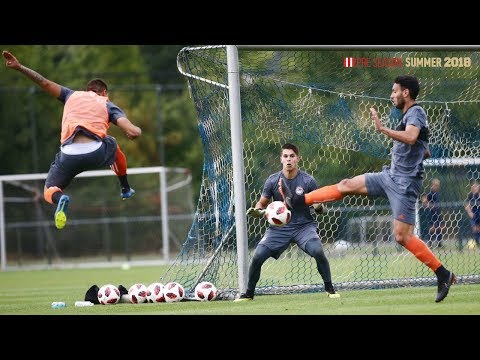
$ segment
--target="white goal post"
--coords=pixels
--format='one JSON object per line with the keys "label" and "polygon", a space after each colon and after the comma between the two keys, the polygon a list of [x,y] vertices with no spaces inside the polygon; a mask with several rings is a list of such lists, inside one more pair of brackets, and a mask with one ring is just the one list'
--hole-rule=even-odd
{"label": "white goal post", "polygon": [[[170,232],[168,219],[169,215],[168,210],[168,193],[190,184],[191,184],[192,176],[189,169],[178,167],[150,167],[128,168],[128,175],[143,174],[153,174],[158,173],[159,179],[160,208],[161,226],[162,239],[167,239],[167,241],[163,241],[162,247],[163,259],[168,261],[170,252],[169,245]],[[37,173],[35,174],[22,174],[0,175],[0,258],[1,262],[0,267],[0,271],[5,271],[7,267],[6,227],[5,212],[5,202],[8,200],[4,193],[4,185],[7,183],[12,183],[31,180],[45,180],[48,173]],[[115,176],[114,172],[110,170],[95,170],[93,171],[86,171],[76,176],[76,178],[100,177],[107,176]],[[167,183],[167,173],[175,173],[185,175],[181,180],[169,185]]]}

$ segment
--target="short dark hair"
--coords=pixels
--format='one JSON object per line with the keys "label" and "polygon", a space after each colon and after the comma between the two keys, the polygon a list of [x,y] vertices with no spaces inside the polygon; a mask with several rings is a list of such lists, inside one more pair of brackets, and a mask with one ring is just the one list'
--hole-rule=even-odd
{"label": "short dark hair", "polygon": [[397,84],[399,84],[402,90],[407,89],[408,89],[410,93],[410,97],[414,100],[416,99],[419,93],[420,87],[419,88],[419,83],[416,77],[411,75],[400,75],[402,76],[397,76],[394,81]]}
{"label": "short dark hair", "polygon": [[297,146],[294,145],[290,143],[287,143],[283,145],[281,149],[282,149],[282,151],[285,149],[293,150],[294,152],[297,156],[299,155],[299,151],[297,147]]}
{"label": "short dark hair", "polygon": [[97,78],[89,81],[87,85],[86,91],[92,91],[98,94],[105,90],[106,91],[108,91],[108,87],[105,81],[101,79]]}

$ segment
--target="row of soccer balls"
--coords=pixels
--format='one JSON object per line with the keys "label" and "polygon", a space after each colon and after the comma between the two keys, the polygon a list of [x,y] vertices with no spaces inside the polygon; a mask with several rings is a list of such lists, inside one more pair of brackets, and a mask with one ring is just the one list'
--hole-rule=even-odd
{"label": "row of soccer balls", "polygon": [[[183,286],[176,282],[170,282],[164,285],[158,282],[154,282],[147,287],[141,283],[136,283],[129,288],[127,295],[121,296],[119,289],[115,285],[109,284],[103,285],[98,292],[98,299],[100,304],[105,305],[110,305],[119,303],[125,296],[128,302],[135,304],[142,303],[153,303],[164,302],[169,303],[182,301],[185,297],[185,292]],[[195,299],[199,301],[212,301],[216,299],[218,292],[217,288],[210,282],[204,281],[196,285],[194,293]]]}

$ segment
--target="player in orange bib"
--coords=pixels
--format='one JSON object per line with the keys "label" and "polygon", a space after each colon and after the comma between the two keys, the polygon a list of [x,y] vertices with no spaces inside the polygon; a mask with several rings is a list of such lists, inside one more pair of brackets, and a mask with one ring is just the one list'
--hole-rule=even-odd
{"label": "player in orange bib", "polygon": [[6,60],[6,66],[23,74],[39,86],[44,91],[61,101],[64,105],[60,143],[60,149],[50,167],[45,183],[44,198],[48,203],[57,205],[54,218],[57,229],[63,229],[67,220],[67,210],[70,199],[63,191],[68,186],[75,176],[84,171],[98,169],[110,166],[119,179],[121,190],[120,196],[124,200],[133,196],[135,192],[130,186],[127,179],[127,158],[118,145],[114,137],[106,135],[111,122],[121,128],[129,139],[135,139],[141,135],[141,129],[130,121],[122,110],[108,99],[108,86],[102,79],[93,79],[88,83],[85,91],[75,91],[47,79],[38,73],[21,64],[13,54],[5,50],[1,53]]}

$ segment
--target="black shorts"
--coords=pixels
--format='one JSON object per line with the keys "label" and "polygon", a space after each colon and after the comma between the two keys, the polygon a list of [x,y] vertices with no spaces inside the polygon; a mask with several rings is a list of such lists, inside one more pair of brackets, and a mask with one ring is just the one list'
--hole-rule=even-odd
{"label": "black shorts", "polygon": [[102,141],[102,145],[96,150],[90,153],[74,155],[69,155],[60,151],[56,154],[54,162],[51,165],[44,185],[48,188],[54,186],[64,189],[68,186],[75,176],[82,172],[89,170],[94,170],[106,168],[114,163],[116,158],[117,143],[115,138],[107,135]]}

